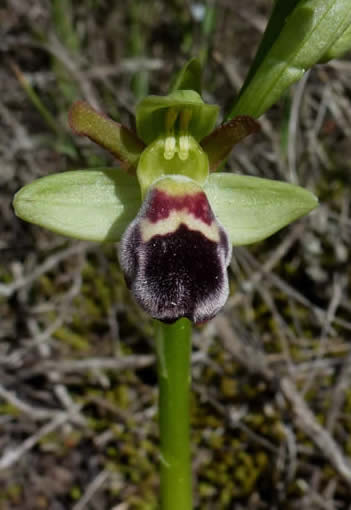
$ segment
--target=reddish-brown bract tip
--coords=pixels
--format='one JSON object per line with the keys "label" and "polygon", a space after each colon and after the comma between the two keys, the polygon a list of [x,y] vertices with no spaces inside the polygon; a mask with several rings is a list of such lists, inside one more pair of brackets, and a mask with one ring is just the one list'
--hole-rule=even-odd
{"label": "reddish-brown bract tip", "polygon": [[202,140],[200,144],[208,156],[209,160],[210,171],[215,171],[223,160],[228,157],[233,147],[247,136],[260,130],[260,125],[256,120],[248,116],[238,116],[233,119],[219,126],[210,134]]}

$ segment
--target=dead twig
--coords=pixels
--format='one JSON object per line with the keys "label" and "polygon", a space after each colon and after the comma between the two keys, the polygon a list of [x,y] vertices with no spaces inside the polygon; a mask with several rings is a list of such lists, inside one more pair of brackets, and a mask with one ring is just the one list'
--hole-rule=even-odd
{"label": "dead twig", "polygon": [[75,243],[67,248],[48,257],[42,264],[38,266],[29,274],[18,278],[11,284],[0,284],[0,295],[7,297],[11,297],[15,292],[24,287],[32,284],[42,275],[51,270],[61,262],[73,255],[83,252],[93,246],[83,242]]}
{"label": "dead twig", "polygon": [[30,450],[45,436],[49,434],[62,425],[69,419],[69,415],[66,413],[58,413],[50,422],[46,424],[42,427],[34,434],[26,439],[21,445],[16,448],[10,447],[7,449],[0,459],[0,471],[7,469],[19,461],[20,458]]}
{"label": "dead twig", "polygon": [[88,506],[89,502],[98,490],[101,489],[106,482],[109,476],[109,471],[103,470],[93,479],[87,487],[84,494],[77,504],[75,504],[72,510],[82,510]]}
{"label": "dead twig", "polygon": [[332,395],[330,407],[327,417],[326,423],[326,427],[331,434],[334,429],[336,423],[337,417],[341,409],[343,404],[346,397],[346,392],[350,386],[351,372],[351,355],[349,354],[346,358],[342,367],[338,378]]}
{"label": "dead twig", "polygon": [[216,319],[216,324],[221,338],[225,347],[235,358],[240,363],[247,368],[250,372],[258,374],[274,386],[278,387],[284,398],[290,405],[292,416],[296,424],[313,443],[330,463],[342,479],[351,487],[351,466],[343,454],[338,445],[327,430],[320,425],[304,400],[298,392],[294,383],[288,376],[284,376],[279,379],[273,374],[266,361],[264,353],[255,350],[247,344],[243,345],[233,332],[229,322],[225,317],[221,316]]}
{"label": "dead twig", "polygon": [[43,409],[31,406],[18,398],[15,394],[9,391],[0,384],[0,397],[22,412],[27,415],[31,418],[35,420],[47,420],[47,419],[57,415],[58,411],[46,409]]}
{"label": "dead twig", "polygon": [[80,67],[73,57],[61,43],[54,33],[51,33],[49,37],[49,43],[45,48],[60,61],[64,65],[78,85],[84,97],[89,103],[93,107],[101,111],[101,105],[96,92],[90,80],[89,81],[83,72],[81,71]]}
{"label": "dead twig", "polygon": [[67,360],[58,362],[52,361],[43,361],[31,370],[31,374],[46,373],[54,370],[59,373],[78,372],[83,372],[89,370],[112,370],[117,371],[131,369],[143,368],[153,364],[155,360],[154,355],[132,355],[119,358],[93,358],[78,360]]}

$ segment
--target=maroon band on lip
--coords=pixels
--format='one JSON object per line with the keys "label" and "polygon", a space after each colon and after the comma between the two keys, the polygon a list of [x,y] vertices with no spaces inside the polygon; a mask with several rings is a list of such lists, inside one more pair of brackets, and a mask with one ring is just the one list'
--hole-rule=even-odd
{"label": "maroon band on lip", "polygon": [[151,192],[150,206],[145,217],[153,223],[168,217],[172,211],[179,211],[184,209],[188,212],[208,225],[212,224],[213,218],[213,214],[210,207],[205,192],[200,192],[179,196],[169,195],[166,191],[156,189]]}

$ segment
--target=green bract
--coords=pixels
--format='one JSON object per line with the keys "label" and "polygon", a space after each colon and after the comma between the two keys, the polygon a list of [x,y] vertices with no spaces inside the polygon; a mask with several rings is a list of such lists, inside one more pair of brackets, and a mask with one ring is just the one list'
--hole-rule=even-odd
{"label": "green bract", "polygon": [[[307,69],[320,61],[339,55],[349,47],[349,34],[345,33],[351,24],[350,0],[276,0],[271,18],[255,59],[253,69],[249,74],[228,118],[243,114],[250,115],[258,119],[272,104],[276,102],[290,85],[301,78]],[[340,40],[340,44],[334,52],[333,48]],[[340,39],[345,34],[345,39]]]}

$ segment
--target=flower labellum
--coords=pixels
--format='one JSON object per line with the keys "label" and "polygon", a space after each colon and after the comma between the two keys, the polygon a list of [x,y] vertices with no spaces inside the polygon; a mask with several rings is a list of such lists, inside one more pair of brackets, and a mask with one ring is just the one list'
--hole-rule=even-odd
{"label": "flower labellum", "polygon": [[196,182],[185,176],[173,175],[158,180],[150,189],[137,216],[124,233],[119,248],[120,263],[125,275],[126,281],[136,300],[151,316],[165,322],[173,322],[182,317],[187,317],[195,323],[201,323],[213,318],[223,306],[229,293],[227,269],[231,256],[231,247],[226,232],[216,219],[204,191]]}

